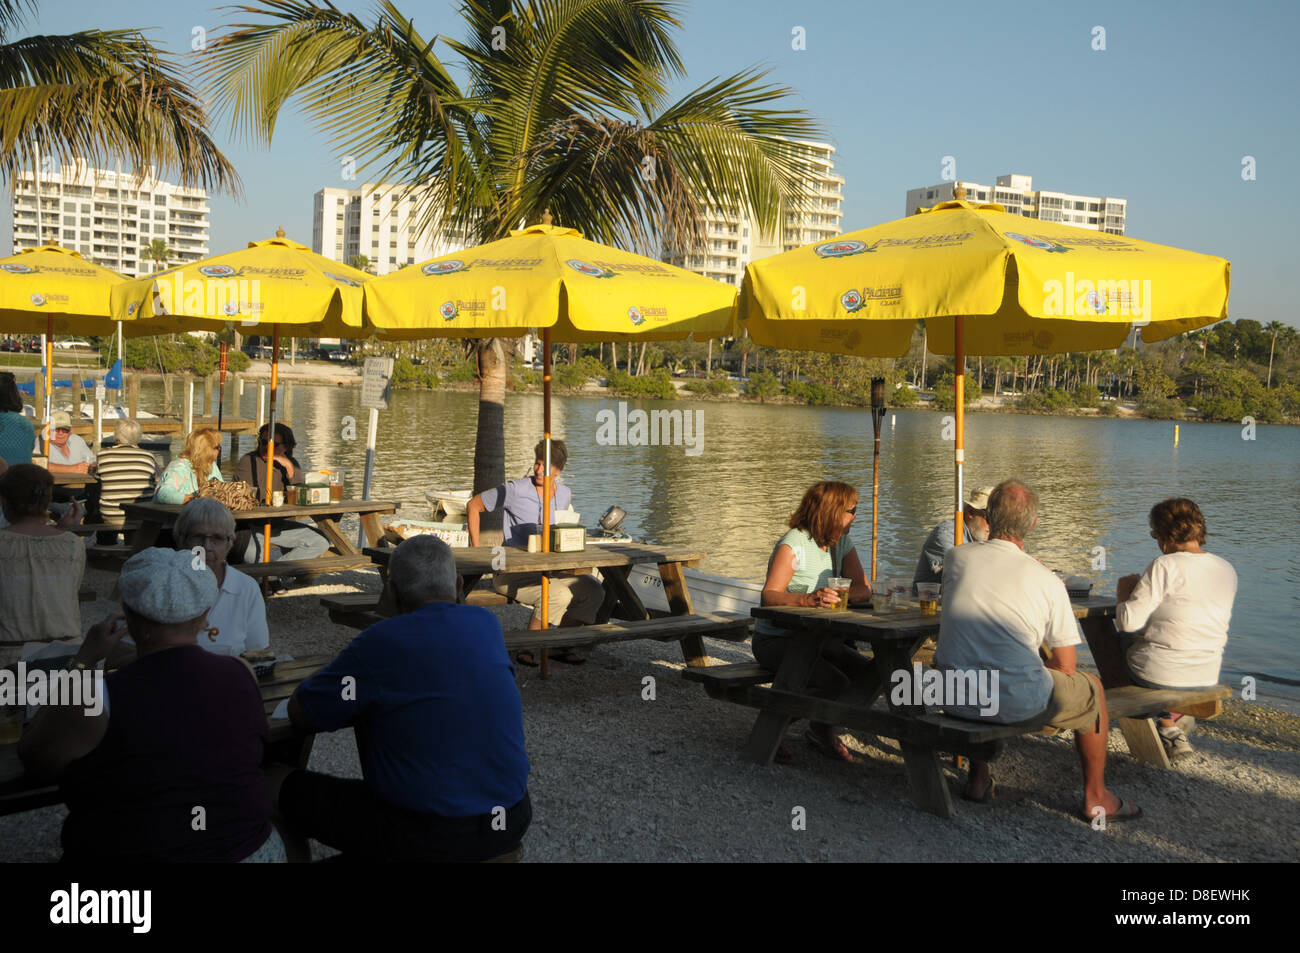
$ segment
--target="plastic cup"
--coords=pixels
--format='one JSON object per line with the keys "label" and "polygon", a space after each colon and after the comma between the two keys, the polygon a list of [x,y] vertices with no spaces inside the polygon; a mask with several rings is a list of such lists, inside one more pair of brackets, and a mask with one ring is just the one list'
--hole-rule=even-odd
{"label": "plastic cup", "polygon": [[844,577],[831,577],[828,582],[828,586],[836,591],[838,595],[838,600],[835,608],[842,610],[847,610],[851,580]]}
{"label": "plastic cup", "polygon": [[935,615],[938,611],[938,604],[941,588],[941,583],[917,583],[917,589],[921,615]]}

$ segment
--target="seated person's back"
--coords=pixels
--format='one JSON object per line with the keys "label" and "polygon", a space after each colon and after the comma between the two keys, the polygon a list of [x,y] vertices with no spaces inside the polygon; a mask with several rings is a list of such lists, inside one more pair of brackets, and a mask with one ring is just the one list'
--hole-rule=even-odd
{"label": "seated person's back", "polygon": [[[355,724],[366,783],[378,797],[414,811],[433,812],[445,817],[462,817],[490,813],[494,807],[514,805],[525,795],[529,767],[524,747],[521,700],[497,618],[487,609],[437,601],[372,626],[356,638],[331,665],[298,688],[296,697],[304,713],[315,726],[328,730]],[[342,679],[355,678],[355,691],[350,698]]]}
{"label": "seated person's back", "polygon": [[[71,764],[61,782],[70,813],[62,831],[66,860],[108,859],[154,861],[234,862],[252,854],[270,835],[270,796],[260,767],[267,725],[260,693],[246,666],[237,659],[216,656],[196,646],[184,646],[142,657],[105,678],[110,716],[107,734],[95,751]],[[195,807],[203,807],[205,829],[194,831]]]}

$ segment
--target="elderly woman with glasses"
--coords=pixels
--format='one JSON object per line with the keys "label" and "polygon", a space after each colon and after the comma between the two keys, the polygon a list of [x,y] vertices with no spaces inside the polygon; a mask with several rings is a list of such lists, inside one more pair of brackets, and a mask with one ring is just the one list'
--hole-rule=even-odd
{"label": "elderly woman with glasses", "polygon": [[232,514],[226,506],[212,498],[195,498],[182,508],[173,527],[173,536],[178,550],[191,550],[205,562],[215,575],[219,588],[217,599],[207,613],[208,626],[198,634],[198,644],[208,651],[224,655],[237,655],[269,649],[269,637],[265,604],[258,585],[253,579],[226,563],[234,540],[236,524]]}
{"label": "elderly woman with glasses", "polygon": [[[794,606],[832,608],[838,603],[838,593],[828,583],[833,576],[850,579],[849,600],[860,601],[871,599],[872,591],[848,531],[857,510],[858,492],[843,482],[822,481],[809,488],[788,523],[789,529],[777,543],[770,558],[761,600],[763,606]],[[829,640],[813,670],[809,685],[809,694],[830,699],[838,698],[853,681],[870,670],[872,664],[854,649],[837,640]],[[791,644],[789,632],[761,619],[756,622],[753,644],[754,659],[767,668],[778,670]],[[856,761],[832,724],[813,722],[804,738],[819,751],[837,760]],[[776,758],[787,763],[792,755],[783,745]]]}

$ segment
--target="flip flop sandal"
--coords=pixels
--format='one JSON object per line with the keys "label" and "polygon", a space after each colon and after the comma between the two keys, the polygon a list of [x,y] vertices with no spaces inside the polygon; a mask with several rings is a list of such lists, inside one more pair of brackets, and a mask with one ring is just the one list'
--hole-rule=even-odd
{"label": "flip flop sandal", "polygon": [[[1143,813],[1140,806],[1132,805],[1120,798],[1119,811],[1105,815],[1107,824],[1132,820],[1142,817]],[[1093,819],[1084,811],[1079,814],[1080,819],[1091,824]]]}
{"label": "flip flop sandal", "polygon": [[858,759],[843,742],[836,739],[833,744],[809,727],[804,734],[804,738],[811,746],[824,755],[836,761],[844,763],[860,763]]}
{"label": "flip flop sandal", "polygon": [[539,667],[539,664],[534,653],[530,651],[521,651],[516,654],[515,659],[516,662],[529,667]]}
{"label": "flip flop sandal", "polygon": [[550,660],[572,665],[580,665],[585,663],[587,659],[571,649],[563,650],[552,650],[549,656]]}
{"label": "flip flop sandal", "polygon": [[794,763],[794,754],[791,748],[782,743],[778,748],[773,759],[774,763],[782,765],[789,765]]}

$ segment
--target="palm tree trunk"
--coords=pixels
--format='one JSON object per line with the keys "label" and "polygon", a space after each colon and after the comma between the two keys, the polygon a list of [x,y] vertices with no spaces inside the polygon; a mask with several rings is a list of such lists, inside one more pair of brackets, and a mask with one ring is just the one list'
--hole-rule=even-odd
{"label": "palm tree trunk", "polygon": [[1266,382],[1266,389],[1271,389],[1271,373],[1273,364],[1275,343],[1278,331],[1274,331],[1270,347],[1270,354],[1268,370],[1268,374]]}
{"label": "palm tree trunk", "polygon": [[[505,479],[504,416],[504,402],[508,360],[504,343],[501,339],[494,338],[480,340],[477,345],[477,355],[480,390],[476,435],[473,490],[476,494],[503,484]],[[499,513],[492,528],[499,528]]]}
{"label": "palm tree trunk", "polygon": [[627,357],[626,370],[629,375],[633,375],[633,367],[632,356],[633,344],[629,341],[627,345]]}
{"label": "palm tree trunk", "polygon": [[648,342],[643,341],[637,363],[637,376],[643,375],[645,371],[645,356]]}

